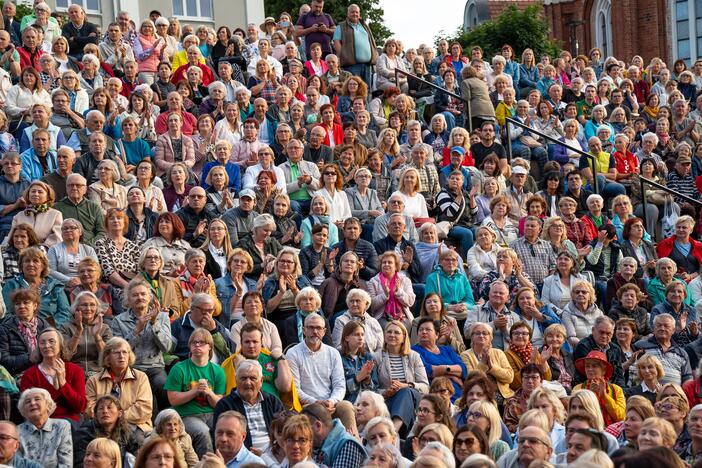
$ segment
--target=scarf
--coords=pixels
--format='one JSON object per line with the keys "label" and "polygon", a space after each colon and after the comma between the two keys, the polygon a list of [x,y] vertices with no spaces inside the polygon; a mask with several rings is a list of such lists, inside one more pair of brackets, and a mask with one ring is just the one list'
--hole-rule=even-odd
{"label": "scarf", "polygon": [[300,310],[298,310],[296,314],[297,334],[299,341],[300,342],[304,341],[303,326],[304,321],[309,314]]}
{"label": "scarf", "polygon": [[509,349],[519,357],[525,365],[529,363],[531,359],[533,351],[533,346],[531,342],[528,342],[527,345],[520,349],[515,346],[513,342],[509,345]]}
{"label": "scarf", "polygon": [[179,280],[181,287],[182,294],[184,299],[190,297],[194,292],[194,286],[197,281],[197,278],[193,277],[190,272],[187,270],[180,276]]}
{"label": "scarf", "polygon": [[35,351],[37,344],[37,338],[38,320],[36,316],[33,319],[27,322],[25,321],[18,320],[18,328],[20,333],[26,341],[29,348],[30,354]]}
{"label": "scarf", "polygon": [[[615,422],[606,410],[605,402],[603,398],[596,394],[602,413],[603,418],[605,427],[606,427]],[[616,396],[614,387],[608,382],[606,392],[609,393],[612,399],[616,400]],[[590,384],[589,380],[583,384],[582,387],[590,390]]]}
{"label": "scarf", "polygon": [[142,272],[142,275],[147,282],[148,282],[160,303],[161,299],[161,291],[158,272],[155,278],[151,278],[146,272]]}
{"label": "scarf", "polygon": [[28,215],[34,214],[35,215],[46,212],[51,208],[48,204],[44,203],[45,204],[39,204],[30,206],[25,209],[25,214]]}
{"label": "scarf", "polygon": [[388,290],[388,299],[386,302],[384,311],[386,316],[394,320],[402,320],[404,312],[402,307],[397,298],[395,293],[395,289],[398,279],[398,274],[396,273],[392,278],[388,278],[381,272],[379,276],[382,287]]}
{"label": "scarf", "polygon": [[657,118],[658,110],[659,112],[659,108],[658,106],[654,107],[650,107],[646,105],[645,105],[643,109],[644,114],[645,113],[653,119]]}
{"label": "scarf", "polygon": [[666,146],[668,143],[670,139],[670,134],[668,133],[664,133],[660,134],[656,133],[657,137],[658,135],[659,141],[661,146]]}

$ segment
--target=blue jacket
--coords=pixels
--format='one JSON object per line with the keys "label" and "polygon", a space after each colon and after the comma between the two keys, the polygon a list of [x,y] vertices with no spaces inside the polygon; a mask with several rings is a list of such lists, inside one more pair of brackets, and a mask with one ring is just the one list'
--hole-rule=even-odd
{"label": "blue jacket", "polygon": [[536,88],[537,83],[540,79],[539,72],[538,68],[534,66],[529,70],[525,65],[521,64],[519,66],[519,80],[518,87],[523,88]]}
{"label": "blue jacket", "polygon": [[[241,188],[241,179],[240,166],[228,161],[225,167],[229,180],[228,186],[234,190],[237,196]],[[205,164],[203,168],[201,179],[201,186],[206,189],[209,188],[205,181],[209,172],[213,167],[222,165],[217,161],[213,161]]]}
{"label": "blue jacket", "polygon": [[[50,150],[56,151],[60,146],[65,145],[67,141],[63,133],[59,127],[49,122],[47,129],[50,135]],[[32,147],[32,137],[33,131],[37,129],[33,126],[26,127],[23,131],[20,138],[20,154]]]}
{"label": "blue jacket", "polygon": [[[31,148],[21,153],[22,165],[21,174],[21,178],[31,181],[41,179],[45,174],[42,169],[42,166],[37,155],[36,154],[34,148]],[[56,171],[57,169],[56,151],[50,150],[47,154],[46,158],[48,167],[46,174]]]}
{"label": "blue jacket", "polygon": [[[460,166],[459,169],[462,173],[464,178],[463,187],[463,191],[469,194],[472,188],[471,173],[465,166]],[[439,171],[440,187],[446,187],[448,183],[448,175],[455,170],[449,163],[449,165],[442,167]]]}
{"label": "blue jacket", "polygon": [[[0,176],[0,211],[4,210],[6,206],[11,204],[18,200],[29,185],[31,183],[26,179],[22,178],[16,183],[10,183],[4,176]],[[20,212],[21,208],[8,213],[5,215],[0,216],[0,242],[8,232],[9,233],[14,215]]]}
{"label": "blue jacket", "polygon": [[[460,365],[462,372],[461,380],[465,379],[468,374],[467,368],[461,359],[451,346],[437,346],[439,350],[439,354],[434,354],[418,344],[415,344],[410,348],[419,354],[425,367],[428,378],[433,381],[433,366],[441,366]],[[462,387],[455,382],[451,381],[455,392],[451,399],[454,403],[461,395]]]}
{"label": "blue jacket", "polygon": [[511,60],[507,60],[505,65],[504,72],[512,77],[513,81],[513,86],[518,89],[519,84],[520,80],[520,67],[519,63]]}
{"label": "blue jacket", "polygon": [[[215,280],[215,285],[218,299],[222,306],[222,314],[217,318],[228,330],[231,326],[231,315],[230,306],[231,300],[236,293],[236,289],[233,284],[230,274],[228,272],[225,276]],[[257,286],[257,282],[250,278],[244,276],[243,280],[248,292],[249,291],[256,291]]]}
{"label": "blue jacket", "polygon": [[357,450],[365,455],[365,450],[361,444],[352,436],[347,432],[339,419],[334,419],[332,428],[325,439],[323,444],[320,449],[320,453],[323,457],[323,463],[328,466],[333,467],[334,463],[342,448],[346,443],[350,443],[356,446]]}
{"label": "blue jacket", "polygon": [[[68,299],[64,290],[64,285],[50,277],[45,278],[45,286],[41,287],[40,300],[39,317],[45,319],[52,318],[55,322],[57,328],[72,318]],[[30,288],[22,273],[6,282],[2,290],[3,299],[7,308],[8,314],[14,314],[14,309],[13,304],[10,298],[12,293],[16,290]]]}
{"label": "blue jacket", "polygon": [[[556,145],[554,150],[553,159],[561,165],[566,164],[569,160],[568,153],[565,147],[561,145]],[[578,135],[577,139],[580,144],[580,149],[587,152],[587,143]],[[565,142],[565,137],[561,137],[558,141]],[[579,154],[578,158],[581,156]]]}
{"label": "blue jacket", "polygon": [[379,386],[379,381],[377,371],[377,366],[372,369],[369,383],[363,382],[360,384],[355,381],[355,377],[367,361],[373,361],[373,356],[367,353],[353,357],[346,355],[342,355],[342,361],[346,382],[346,393],[345,400],[349,401],[353,403],[361,391],[368,390],[378,392]]}

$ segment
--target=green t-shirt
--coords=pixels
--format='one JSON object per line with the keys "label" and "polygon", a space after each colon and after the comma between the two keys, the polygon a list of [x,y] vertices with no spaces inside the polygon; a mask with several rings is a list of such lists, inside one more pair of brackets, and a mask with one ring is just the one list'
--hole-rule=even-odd
{"label": "green t-shirt", "polygon": [[261,365],[263,369],[263,381],[262,390],[279,398],[281,397],[275,385],[275,380],[278,376],[278,367],[276,363],[269,354],[261,352],[258,357],[258,361]]}
{"label": "green t-shirt", "polygon": [[[206,365],[202,367],[198,367],[189,359],[185,361],[177,363],[171,370],[168,376],[164,388],[168,391],[186,392],[198,385],[199,380],[204,379],[208,381],[209,385],[217,395],[223,395],[226,390],[226,378],[223,369],[219,366],[210,362]],[[214,409],[209,404],[206,398],[198,396],[185,404],[173,407],[181,417],[198,414],[212,413]]]}

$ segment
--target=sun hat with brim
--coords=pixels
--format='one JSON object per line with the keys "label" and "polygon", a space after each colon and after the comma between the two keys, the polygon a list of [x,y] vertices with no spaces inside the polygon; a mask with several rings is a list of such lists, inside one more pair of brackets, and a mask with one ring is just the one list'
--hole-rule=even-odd
{"label": "sun hat with brim", "polygon": [[586,361],[590,360],[594,360],[603,363],[605,367],[605,379],[608,380],[610,379],[613,373],[613,367],[608,361],[606,356],[603,352],[599,351],[591,351],[584,357],[576,360],[575,365],[576,369],[580,374],[585,375],[585,365]]}
{"label": "sun hat with brim", "polygon": [[266,17],[263,23],[259,25],[261,30],[265,32],[266,32],[266,25],[269,24],[278,25],[273,17]]}

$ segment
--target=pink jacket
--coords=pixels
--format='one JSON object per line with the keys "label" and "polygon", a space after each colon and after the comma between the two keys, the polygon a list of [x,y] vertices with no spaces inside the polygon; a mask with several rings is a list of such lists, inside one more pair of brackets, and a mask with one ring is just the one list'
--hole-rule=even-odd
{"label": "pink jacket", "polygon": [[[157,168],[157,176],[163,176],[169,168],[176,162],[170,136],[166,133],[158,137],[154,150],[155,160],[155,164]],[[186,135],[182,135],[182,144],[183,162],[191,169],[195,163],[195,152],[194,143],[192,139]]]}

